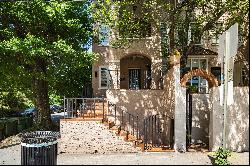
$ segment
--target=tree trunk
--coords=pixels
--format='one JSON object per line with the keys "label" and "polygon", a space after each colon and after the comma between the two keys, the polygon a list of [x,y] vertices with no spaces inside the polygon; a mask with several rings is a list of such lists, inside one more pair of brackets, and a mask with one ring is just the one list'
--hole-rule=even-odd
{"label": "tree trunk", "polygon": [[37,58],[35,61],[34,71],[35,75],[34,77],[33,75],[33,85],[35,101],[35,106],[38,111],[37,112],[34,119],[34,124],[37,129],[42,130],[47,130],[51,129],[52,124],[51,121],[51,117],[49,107],[48,85],[48,81],[46,79],[46,66],[47,68],[46,62],[45,60],[41,58]]}

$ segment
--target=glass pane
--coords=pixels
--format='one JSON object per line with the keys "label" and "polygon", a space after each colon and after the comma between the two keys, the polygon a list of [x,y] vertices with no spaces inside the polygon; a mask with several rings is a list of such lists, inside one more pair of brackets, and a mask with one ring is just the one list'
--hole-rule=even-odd
{"label": "glass pane", "polygon": [[108,70],[105,68],[101,68],[101,87],[107,87],[108,85]]}
{"label": "glass pane", "polygon": [[195,76],[193,77],[192,78],[192,85],[197,85],[198,88],[199,78],[199,76]]}
{"label": "glass pane", "polygon": [[207,93],[208,91],[208,84],[207,80],[201,77],[200,78],[200,83],[199,92],[202,93]]}
{"label": "glass pane", "polygon": [[187,59],[186,67],[191,67],[191,59]]}
{"label": "glass pane", "polygon": [[100,45],[105,46],[107,46],[109,43],[109,37],[108,39],[109,35],[109,31],[110,31],[108,27],[104,25],[101,25],[100,29],[98,30],[100,30],[99,37],[100,42],[101,41]]}
{"label": "glass pane", "polygon": [[199,67],[199,60],[197,59],[192,59],[191,63],[192,61],[192,70],[198,69]]}
{"label": "glass pane", "polygon": [[205,59],[200,59],[200,68],[204,70],[208,69],[207,68],[207,60]]}

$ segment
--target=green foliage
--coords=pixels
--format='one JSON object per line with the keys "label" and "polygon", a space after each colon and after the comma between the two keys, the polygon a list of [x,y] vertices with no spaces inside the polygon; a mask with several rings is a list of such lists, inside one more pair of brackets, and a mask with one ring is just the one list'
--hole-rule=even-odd
{"label": "green foliage", "polygon": [[187,85],[187,91],[193,93],[197,93],[198,91],[198,87],[193,85]]}
{"label": "green foliage", "polygon": [[49,104],[52,105],[62,105],[62,98],[60,96],[53,93],[49,95]]}
{"label": "green foliage", "polygon": [[25,94],[18,91],[13,91],[9,92],[0,92],[0,117],[4,117],[15,112],[18,112],[30,107],[34,106],[32,101],[25,96]]}
{"label": "green foliage", "polygon": [[219,147],[219,149],[215,152],[214,157],[214,164],[217,165],[230,165],[230,161],[229,163],[228,158],[229,157],[231,156],[231,152],[230,151],[225,149],[221,147]]}
{"label": "green foliage", "polygon": [[[173,1],[157,0],[131,0],[121,1],[97,0],[92,4],[94,10],[93,17],[99,25],[103,24],[108,25],[112,28],[116,28],[118,31],[112,32],[120,37],[115,40],[119,43],[114,42],[116,47],[125,43],[120,42],[128,37],[139,38],[146,36],[137,32],[146,31],[147,27],[146,24],[149,24],[155,28],[160,29],[162,24],[165,24],[165,28],[169,28],[170,32],[174,32],[175,36],[171,36],[171,33],[166,33],[162,34],[169,37],[169,41],[163,41],[162,53],[165,58],[167,53],[169,53],[168,48],[170,41],[175,42],[173,47],[184,52],[188,44],[187,39],[189,27],[190,25],[192,28],[192,42],[200,41],[201,37],[209,31],[216,31],[216,33],[221,33],[226,30],[232,25],[237,22],[240,25],[245,25],[241,23],[247,23],[247,19],[249,10],[249,0],[226,0],[222,1],[214,0],[209,1],[201,0],[186,0],[176,4],[170,3]],[[223,26],[220,29],[216,26],[220,18],[227,13],[227,19],[222,22]],[[162,36],[163,39],[166,39]]]}
{"label": "green foliage", "polygon": [[[95,55],[87,52],[86,48],[90,46],[92,35],[92,25],[93,21],[89,13],[89,7],[91,2],[87,0],[79,1],[62,1],[52,0],[48,1],[40,0],[32,1],[0,2],[0,86],[2,91],[10,92],[14,89],[23,93],[31,99],[38,109],[39,115],[41,113],[48,112],[49,101],[48,92],[57,96],[68,96],[72,90],[74,95],[80,95],[82,91],[82,83],[91,81],[91,65]],[[45,114],[38,117],[46,116]]]}
{"label": "green foliage", "polygon": [[[34,77],[48,81],[50,89],[56,91],[61,95],[66,91],[74,90],[74,94],[80,95],[81,91],[79,86],[80,82],[90,81],[90,76],[91,66],[94,56],[86,51],[83,46],[90,45],[90,39],[92,36],[92,21],[89,15],[89,1],[74,2],[70,1],[59,2],[55,1],[46,2],[42,0],[38,0],[30,2],[19,1],[15,2],[0,2],[0,50],[1,54],[0,63],[0,83],[1,87],[4,91],[8,91],[14,88],[32,95],[32,80]],[[43,72],[35,70],[37,58],[43,59],[46,63],[46,71]],[[68,86],[72,82],[76,86]]]}

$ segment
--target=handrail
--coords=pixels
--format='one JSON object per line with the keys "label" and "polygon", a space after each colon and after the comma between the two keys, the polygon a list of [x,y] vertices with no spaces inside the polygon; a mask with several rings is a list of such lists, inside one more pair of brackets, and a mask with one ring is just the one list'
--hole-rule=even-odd
{"label": "handrail", "polygon": [[[120,119],[121,121],[118,128],[118,134],[120,134],[121,130],[127,131],[126,132],[126,138],[128,141],[128,138],[129,134],[130,134],[136,137],[136,140],[139,140],[140,135],[139,128],[139,116],[137,115],[132,114],[125,110],[121,110],[121,114],[120,115],[121,119]],[[114,123],[116,126],[117,118],[117,105],[109,101],[108,102],[108,108],[110,108],[110,106],[114,106]],[[125,125],[126,121],[126,115],[128,116],[127,125]],[[128,126],[127,128],[125,127]]]}
{"label": "handrail", "polygon": [[[126,132],[126,139],[129,140],[129,135],[133,135],[135,138],[135,144],[138,144],[139,140],[143,141],[144,146],[144,150],[148,150],[155,147],[164,147],[164,149],[167,145],[170,149],[173,149],[174,123],[174,118],[167,115],[154,114],[144,118],[142,121],[139,121],[139,117],[138,114],[134,115],[126,110],[121,109],[117,117],[118,105],[107,100],[108,108],[107,113],[105,110],[105,101],[104,97],[100,98],[64,98],[64,120],[66,117],[69,118],[81,117],[84,119],[87,115],[91,118],[102,118],[102,123],[108,120],[107,116],[114,116],[114,125],[118,125],[118,135],[122,130]],[[166,120],[165,118],[169,119],[170,123],[169,127],[167,131],[170,131],[169,137],[169,141],[170,142],[166,143],[166,133],[163,132],[162,124],[162,120]],[[96,109],[96,103],[98,102],[103,104],[98,106],[100,107]],[[110,106],[114,107],[114,112],[110,113]],[[139,126],[144,126],[143,127],[143,131],[140,131]],[[117,123],[117,119],[120,117],[120,123]],[[139,123],[143,122],[141,125]],[[143,140],[140,139],[143,137]],[[65,114],[67,111],[67,115]]]}
{"label": "handrail", "polygon": [[143,136],[144,150],[148,150],[155,147],[162,147],[162,148],[167,145],[164,142],[164,138],[165,136],[162,130],[164,129],[160,126],[162,126],[161,121],[164,117],[168,118],[170,121],[169,132],[170,130],[169,139],[168,149],[173,149],[173,137],[174,135],[173,130],[174,120],[173,122],[174,118],[167,115],[154,114],[156,115],[151,115],[145,118],[144,117],[143,126],[144,126],[143,131]]}
{"label": "handrail", "polygon": [[[84,119],[85,117],[86,119],[85,114],[87,114],[89,118],[96,118],[97,116],[102,114],[102,117],[104,121],[105,119],[105,114],[104,103],[106,99],[103,98],[105,97],[100,98],[96,97],[97,98],[68,98],[64,97],[63,102],[64,100],[64,110],[63,108],[64,114],[64,119],[67,118],[72,118],[81,117]],[[100,113],[100,108],[98,111],[96,107],[96,102],[102,102],[102,109]]]}

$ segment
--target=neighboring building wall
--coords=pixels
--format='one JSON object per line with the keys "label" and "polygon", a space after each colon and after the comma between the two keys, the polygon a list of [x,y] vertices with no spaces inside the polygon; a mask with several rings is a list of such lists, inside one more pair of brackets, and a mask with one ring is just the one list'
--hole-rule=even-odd
{"label": "neighboring building wall", "polygon": [[102,95],[106,96],[106,89],[99,89],[99,66],[109,66],[110,61],[109,63],[110,56],[108,47],[102,46],[97,46],[95,43],[93,46],[93,52],[98,53],[99,53],[98,59],[95,62],[92,66],[92,83],[93,93],[94,97],[102,97]]}
{"label": "neighboring building wall", "polygon": [[[234,103],[228,107],[227,111],[226,130],[226,147],[233,151],[241,152],[244,151],[249,151],[249,87],[234,87]],[[209,149],[212,151],[216,151],[220,145],[221,147],[222,145],[223,122],[223,107],[220,103],[220,94],[219,87],[215,87],[211,90],[210,97],[211,103],[213,104],[212,109],[210,116],[209,137],[210,137],[209,142]]]}
{"label": "neighboring building wall", "polygon": [[233,75],[233,83],[235,87],[238,86],[244,86],[248,85],[247,77],[247,73],[246,71],[244,75],[243,70],[244,65],[243,62],[237,62],[234,64]]}

